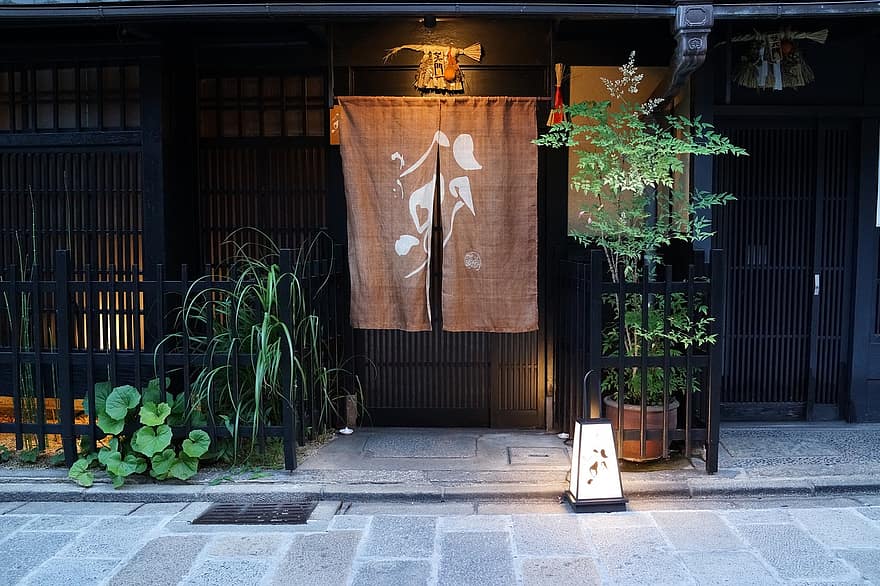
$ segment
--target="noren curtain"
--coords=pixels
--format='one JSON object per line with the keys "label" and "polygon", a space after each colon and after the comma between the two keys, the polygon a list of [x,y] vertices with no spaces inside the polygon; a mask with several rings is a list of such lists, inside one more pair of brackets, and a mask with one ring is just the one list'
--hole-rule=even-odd
{"label": "noren curtain", "polygon": [[[537,329],[537,149],[531,141],[537,136],[535,99],[492,97],[420,98],[352,97],[339,99],[342,111],[340,135],[348,213],[349,258],[352,283],[351,317],[353,327],[417,331],[430,330],[432,320],[440,319],[445,331],[521,332]],[[433,315],[430,302],[431,272],[438,262],[443,266],[440,315]]]}

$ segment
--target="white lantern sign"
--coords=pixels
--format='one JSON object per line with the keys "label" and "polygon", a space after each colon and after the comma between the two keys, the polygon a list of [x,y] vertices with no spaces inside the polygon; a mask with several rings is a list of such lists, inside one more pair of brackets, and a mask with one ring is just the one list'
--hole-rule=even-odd
{"label": "white lantern sign", "polygon": [[625,510],[627,500],[623,496],[622,485],[611,424],[607,419],[581,419],[576,422],[572,447],[572,463],[569,489],[566,496],[575,512],[612,512]]}

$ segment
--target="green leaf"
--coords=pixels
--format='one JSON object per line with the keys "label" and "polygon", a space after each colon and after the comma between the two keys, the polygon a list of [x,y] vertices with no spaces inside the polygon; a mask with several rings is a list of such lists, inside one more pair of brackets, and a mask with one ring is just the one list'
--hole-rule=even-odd
{"label": "green leaf", "polygon": [[172,466],[177,462],[176,454],[173,448],[168,448],[161,452],[156,454],[151,458],[152,470],[151,475],[158,478],[158,476],[167,476]]}
{"label": "green leaf", "polygon": [[105,433],[109,435],[116,435],[122,432],[125,424],[124,419],[117,419],[112,417],[105,412],[98,413],[97,423],[98,427]]}
{"label": "green leaf", "polygon": [[28,450],[24,450],[18,453],[19,460],[23,462],[30,463],[35,463],[40,453],[40,448],[33,448]]}
{"label": "green leaf", "polygon": [[0,462],[4,462],[8,461],[11,456],[11,453],[9,449],[4,445],[0,444]]}
{"label": "green leaf", "polygon": [[106,466],[109,474],[121,477],[125,477],[137,473],[141,473],[146,470],[146,460],[133,454],[129,454],[123,459],[119,452],[113,452],[106,458],[107,462]]}
{"label": "green leaf", "polygon": [[[143,390],[143,395],[142,399],[143,403],[151,402],[157,404],[163,401],[161,395],[161,390],[159,384],[159,377],[151,379]],[[170,378],[166,377],[165,380],[166,398],[164,402],[168,402],[170,403],[173,396],[168,392],[171,382]]]}
{"label": "green leaf", "polygon": [[[100,464],[106,468],[111,454],[119,454],[118,447],[114,444],[109,447],[105,447],[100,450],[97,455],[97,458]],[[116,440],[115,438],[111,442]]]}
{"label": "green leaf", "polygon": [[172,431],[170,427],[166,425],[161,425],[157,427],[142,427],[135,432],[132,438],[131,447],[136,451],[150,457],[162,451],[170,445],[172,438]]}
{"label": "green leaf", "polygon": [[68,478],[72,479],[79,485],[83,487],[89,487],[93,485],[94,481],[94,476],[88,469],[94,458],[80,458],[72,465],[68,473]]}
{"label": "green leaf", "polygon": [[191,457],[185,453],[181,453],[178,459],[170,469],[170,475],[180,480],[187,480],[196,474],[198,469],[198,458]]}
{"label": "green leaf", "polygon": [[112,481],[113,489],[119,489],[124,485],[125,481],[124,477],[110,473],[108,474]]}
{"label": "green leaf", "polygon": [[220,417],[229,433],[235,436],[236,434],[235,426],[228,415],[222,414],[221,413]]}
{"label": "green leaf", "polygon": [[105,409],[104,411],[111,417],[118,420],[124,420],[127,415],[129,410],[134,409],[140,402],[141,397],[139,391],[130,385],[124,385],[113,389],[113,390],[107,398]]}
{"label": "green leaf", "polygon": [[148,426],[155,426],[163,424],[171,413],[172,409],[168,404],[163,402],[158,404],[151,402],[145,402],[141,408],[139,414],[141,423]]}
{"label": "green leaf", "polygon": [[186,400],[185,393],[182,392],[173,397],[172,406],[172,413],[181,423],[184,422],[186,414]]}
{"label": "green leaf", "polygon": [[[111,383],[107,381],[97,383],[94,385],[95,401],[95,413],[97,414],[105,410],[107,397],[108,397],[112,390]],[[83,410],[87,415],[89,412],[89,398],[87,394],[83,401]]]}
{"label": "green leaf", "polygon": [[198,458],[204,455],[208,450],[210,446],[210,437],[205,431],[199,430],[193,430],[189,433],[189,437],[182,442],[182,446],[183,452],[192,457]]}
{"label": "green leaf", "polygon": [[150,476],[160,481],[167,480],[169,476],[168,473],[161,474],[156,472],[153,468],[150,471]]}

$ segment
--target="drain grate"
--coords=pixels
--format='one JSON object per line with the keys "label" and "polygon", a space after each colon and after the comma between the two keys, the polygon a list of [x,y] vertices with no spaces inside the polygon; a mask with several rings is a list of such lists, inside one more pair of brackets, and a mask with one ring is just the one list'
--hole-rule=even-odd
{"label": "drain grate", "polygon": [[317,504],[316,500],[291,503],[251,503],[245,504],[223,503],[214,504],[191,523],[195,524],[212,524],[269,525],[283,525],[305,524]]}

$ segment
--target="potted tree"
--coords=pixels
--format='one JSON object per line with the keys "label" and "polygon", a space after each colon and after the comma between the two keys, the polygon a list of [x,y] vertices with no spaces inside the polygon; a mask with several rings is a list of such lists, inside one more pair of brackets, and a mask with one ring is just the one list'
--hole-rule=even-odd
{"label": "potted tree", "polygon": [[[584,195],[579,226],[568,234],[585,247],[602,249],[614,283],[635,282],[654,272],[660,249],[676,241],[691,243],[711,236],[709,221],[701,212],[734,200],[732,194],[691,191],[683,180],[688,159],[693,156],[740,155],[748,154],[700,119],[665,112],[662,99],[636,100],[642,76],[635,65],[635,53],[631,53],[617,80],[602,79],[610,99],[577,103],[564,107],[564,118],[536,140],[537,145],[573,149],[577,159],[577,171],[571,179],[572,188]],[[616,325],[623,312],[622,345],[617,325],[603,328],[603,352],[616,352],[622,346],[627,356],[637,356],[646,350],[653,353],[669,341],[673,352],[713,343],[707,306],[694,299],[696,311],[689,315],[684,294],[673,294],[669,300],[649,299],[646,328],[641,294],[609,295],[604,300]],[[675,428],[678,403],[674,398],[683,392],[684,373],[677,369],[649,368],[644,386],[639,368],[629,368],[622,379],[623,390],[617,376],[603,376],[602,385],[607,415],[616,426],[620,398],[634,419],[632,426],[625,421],[625,428],[638,428],[642,419],[642,393],[650,411],[647,420],[661,426],[665,416],[669,428]],[[625,442],[620,452],[625,459],[647,459],[659,457],[664,447],[652,441],[646,458],[640,457],[639,441]],[[667,401],[668,413],[662,413],[667,376],[674,395]],[[671,311],[665,311],[664,303],[669,303]]]}

